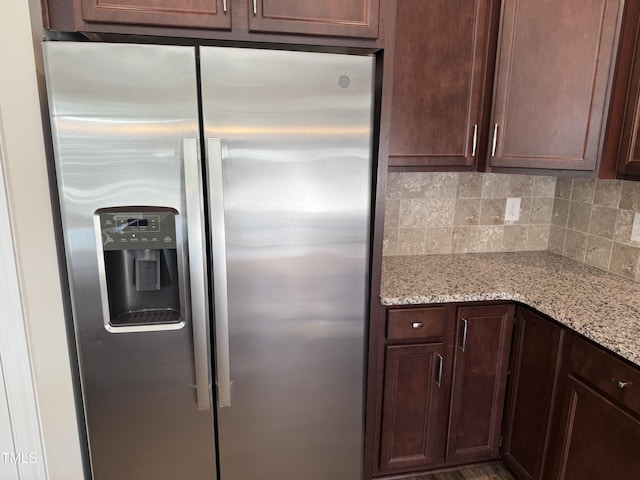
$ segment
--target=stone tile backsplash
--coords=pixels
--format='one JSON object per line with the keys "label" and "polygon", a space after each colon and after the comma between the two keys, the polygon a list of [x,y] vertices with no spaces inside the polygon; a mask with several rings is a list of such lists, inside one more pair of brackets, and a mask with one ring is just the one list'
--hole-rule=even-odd
{"label": "stone tile backsplash", "polygon": [[634,280],[640,281],[640,242],[630,241],[634,212],[640,212],[640,182],[578,178],[557,178],[556,195],[553,209],[549,239],[548,250]]}
{"label": "stone tile backsplash", "polygon": [[[640,182],[578,178],[462,172],[425,173],[393,172],[388,176],[384,247],[383,255],[394,255],[547,250],[640,282],[640,242],[634,242],[630,239],[634,213],[640,212]],[[507,197],[521,197],[520,217],[518,221],[504,221]]]}
{"label": "stone tile backsplash", "polygon": [[[384,255],[401,255],[476,252],[495,252],[537,250],[547,250],[556,189],[556,178],[544,176],[446,172],[442,173],[417,173],[391,172],[388,177],[385,224]],[[521,197],[520,216],[519,221],[504,221],[507,197]]]}

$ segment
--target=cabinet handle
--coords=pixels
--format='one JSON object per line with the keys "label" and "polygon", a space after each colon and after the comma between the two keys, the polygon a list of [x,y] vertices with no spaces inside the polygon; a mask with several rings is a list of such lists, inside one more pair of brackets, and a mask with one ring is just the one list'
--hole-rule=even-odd
{"label": "cabinet handle", "polygon": [[257,14],[257,0],[253,0],[253,15],[256,16]]}
{"label": "cabinet handle", "polygon": [[620,380],[615,378],[611,378],[617,388],[622,389],[626,388],[627,386],[631,386],[632,384],[632,382],[624,382]]}
{"label": "cabinet handle", "polygon": [[227,11],[227,0],[223,0],[223,11],[226,15]]}
{"label": "cabinet handle", "polygon": [[415,329],[419,329],[423,327],[425,325],[421,322],[413,322],[412,324],[412,328]]}
{"label": "cabinet handle", "polygon": [[478,133],[478,125],[476,124],[475,123],[474,128],[472,144],[472,151],[471,156],[474,157],[476,156],[477,145]]}
{"label": "cabinet handle", "polygon": [[466,348],[467,338],[468,325],[468,321],[466,319],[462,318],[461,317],[463,328],[462,339],[462,343],[460,347],[459,347],[463,353],[464,352]]}
{"label": "cabinet handle", "polygon": [[497,145],[498,126],[497,122],[494,126],[493,138],[492,145],[492,157],[495,157]]}
{"label": "cabinet handle", "polygon": [[439,364],[438,369],[438,373],[436,383],[436,385],[439,389],[441,386],[443,371],[443,356],[437,353],[435,354],[438,358]]}

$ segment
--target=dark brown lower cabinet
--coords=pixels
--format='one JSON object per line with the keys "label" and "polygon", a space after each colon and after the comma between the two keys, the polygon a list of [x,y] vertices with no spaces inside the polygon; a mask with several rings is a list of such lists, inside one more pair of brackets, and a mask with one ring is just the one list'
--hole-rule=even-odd
{"label": "dark brown lower cabinet", "polygon": [[511,304],[461,307],[457,309],[456,328],[457,328],[450,415],[448,434],[446,460],[448,464],[482,461],[500,457],[500,442],[502,419],[512,336],[515,305]]}
{"label": "dark brown lower cabinet", "polygon": [[408,471],[425,469],[444,462],[443,421],[444,402],[448,386],[444,377],[445,348],[442,343],[417,345],[399,345],[387,346],[386,351],[382,429],[383,433],[381,445],[380,468],[385,471]]}
{"label": "dark brown lower cabinet", "polygon": [[529,308],[512,304],[497,302],[393,308],[387,312],[384,373],[378,459],[373,477],[388,477],[501,459],[518,480],[640,480],[640,369]]}
{"label": "dark brown lower cabinet", "polygon": [[425,470],[444,464],[446,419],[450,389],[453,327],[448,318],[448,309],[441,305],[432,306],[390,309],[387,314],[383,395],[379,459],[378,468],[381,474],[391,474]]}
{"label": "dark brown lower cabinet", "polygon": [[630,480],[640,478],[640,371],[598,347],[573,334],[569,334],[564,356],[563,381],[561,388],[560,407],[554,429],[556,433],[554,441],[550,445],[550,460],[544,475],[544,479],[563,480],[598,480],[603,479]]}
{"label": "dark brown lower cabinet", "polygon": [[387,320],[384,375],[378,475],[418,472],[459,464],[491,460],[499,457],[499,440],[515,306],[511,304],[483,304],[457,308],[456,305],[389,309]]}
{"label": "dark brown lower cabinet", "polygon": [[567,382],[561,430],[563,434],[558,446],[559,458],[551,478],[567,480],[603,480],[608,479],[631,480],[640,478],[640,421],[637,416],[631,415],[618,405],[574,377],[570,376]]}
{"label": "dark brown lower cabinet", "polygon": [[503,443],[503,461],[520,479],[533,480],[541,480],[543,464],[546,456],[550,418],[557,380],[557,373],[564,334],[564,330],[558,325],[527,308],[519,306],[516,312],[516,320],[511,358],[504,426]]}

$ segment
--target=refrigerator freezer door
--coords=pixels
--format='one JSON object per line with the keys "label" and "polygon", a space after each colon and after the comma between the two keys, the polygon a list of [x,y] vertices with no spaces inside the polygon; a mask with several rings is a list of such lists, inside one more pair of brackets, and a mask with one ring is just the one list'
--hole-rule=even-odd
{"label": "refrigerator freezer door", "polygon": [[[68,269],[92,469],[95,480],[173,480],[181,478],[210,480],[216,476],[213,412],[208,406],[208,395],[200,387],[199,404],[197,400],[188,274],[187,227],[188,213],[183,160],[186,146],[196,147],[199,135],[195,51],[189,47],[86,43],[49,42],[44,45],[47,81]],[[181,329],[175,324],[113,328],[110,334],[103,322],[102,306],[104,301],[99,279],[99,259],[103,242],[96,238],[94,215],[99,208],[155,206],[175,210],[176,239],[175,248],[180,281]],[[162,264],[159,269],[162,283],[163,273]],[[135,294],[135,281],[130,287]]]}
{"label": "refrigerator freezer door", "polygon": [[[372,168],[371,149],[374,58],[362,56],[209,47],[200,49],[203,109],[208,148],[219,148],[220,152],[208,152],[208,175],[221,164],[223,192],[209,191],[209,198],[223,201],[226,258],[213,258],[213,263],[226,261],[226,278],[214,278],[214,288],[227,286],[229,336],[215,332],[221,355],[228,340],[232,405],[218,409],[220,469],[221,479],[284,480],[353,480],[361,477],[363,430],[363,403],[368,285]],[[224,372],[219,372],[218,381],[224,383]],[[219,390],[226,392],[228,385],[219,385]],[[212,205],[209,212],[221,211]]]}

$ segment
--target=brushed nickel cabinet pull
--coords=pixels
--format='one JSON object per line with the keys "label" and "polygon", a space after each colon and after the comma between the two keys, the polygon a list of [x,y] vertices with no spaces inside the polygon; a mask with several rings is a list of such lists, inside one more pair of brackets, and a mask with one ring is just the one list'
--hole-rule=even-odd
{"label": "brushed nickel cabinet pull", "polygon": [[253,0],[253,15],[256,16],[257,14],[257,0]]}
{"label": "brushed nickel cabinet pull", "polygon": [[495,157],[497,145],[498,126],[497,122],[494,126],[493,138],[492,147],[492,157]]}
{"label": "brushed nickel cabinet pull", "polygon": [[622,389],[632,385],[632,382],[624,382],[620,380],[615,378],[611,378],[617,388]]}
{"label": "brushed nickel cabinet pull", "polygon": [[441,387],[442,378],[443,372],[443,358],[441,354],[435,353],[438,358],[439,363],[438,370],[438,374],[436,382],[437,387]]}
{"label": "brushed nickel cabinet pull", "polygon": [[471,156],[474,157],[476,156],[477,147],[478,131],[478,125],[476,124],[475,123],[474,128],[472,144],[472,151]]}
{"label": "brushed nickel cabinet pull", "polygon": [[227,11],[227,0],[223,0],[223,11],[226,15]]}
{"label": "brushed nickel cabinet pull", "polygon": [[463,353],[464,352],[466,348],[467,338],[468,325],[468,321],[466,319],[462,318],[461,318],[463,326],[462,341],[462,343],[460,347],[459,347]]}
{"label": "brushed nickel cabinet pull", "polygon": [[413,322],[412,324],[412,328],[415,329],[419,329],[423,327],[425,325],[421,322]]}

